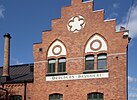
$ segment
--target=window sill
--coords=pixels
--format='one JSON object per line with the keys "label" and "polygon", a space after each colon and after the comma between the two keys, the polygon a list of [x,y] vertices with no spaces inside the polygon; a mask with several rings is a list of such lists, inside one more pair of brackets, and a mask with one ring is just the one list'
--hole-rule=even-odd
{"label": "window sill", "polygon": [[82,73],[84,74],[91,73],[98,73],[109,72],[108,69],[102,69],[98,70],[86,70]]}
{"label": "window sill", "polygon": [[67,75],[67,72],[59,72],[57,73],[47,73],[46,76],[54,76],[63,75]]}

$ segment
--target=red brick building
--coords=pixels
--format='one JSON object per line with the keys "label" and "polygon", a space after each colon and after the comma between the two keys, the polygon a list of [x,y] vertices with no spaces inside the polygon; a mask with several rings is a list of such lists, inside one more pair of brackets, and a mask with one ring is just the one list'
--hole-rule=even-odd
{"label": "red brick building", "polygon": [[29,64],[13,66],[8,69],[10,70],[9,74],[1,74],[1,90],[6,94],[7,90],[8,99],[13,100],[16,98],[20,98],[17,100],[127,100],[127,78],[126,80],[127,72],[127,53],[127,49],[128,39],[126,35],[127,30],[123,28],[118,32],[116,32],[116,19],[104,20],[104,10],[94,11],[93,6],[93,2],[90,1],[86,2],[82,2],[82,0],[72,0],[71,6],[63,7],[61,11],[61,18],[52,20],[52,30],[42,32],[42,42],[34,44],[33,46],[34,64]]}

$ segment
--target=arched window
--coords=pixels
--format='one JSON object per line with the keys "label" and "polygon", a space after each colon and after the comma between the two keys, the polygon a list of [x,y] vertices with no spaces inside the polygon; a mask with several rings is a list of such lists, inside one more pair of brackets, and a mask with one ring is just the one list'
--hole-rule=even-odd
{"label": "arched window", "polygon": [[52,59],[48,60],[48,68],[47,73],[55,73],[55,69],[56,61],[55,59]]}
{"label": "arched window", "polygon": [[61,94],[53,94],[49,95],[49,100],[63,100],[63,95]]}
{"label": "arched window", "polygon": [[94,70],[94,55],[89,55],[91,56],[86,56],[85,59],[85,70]]}
{"label": "arched window", "polygon": [[66,72],[66,59],[64,58],[60,58],[58,61],[58,72]]}
{"label": "arched window", "polygon": [[99,54],[98,57],[97,61],[98,59],[98,64],[97,68],[100,69],[106,69],[107,67],[107,54]]}
{"label": "arched window", "polygon": [[11,95],[10,98],[10,100],[22,100],[22,96],[20,95]]}
{"label": "arched window", "polygon": [[48,64],[47,75],[52,75],[50,76],[57,74],[58,74],[62,75],[63,73],[63,75],[66,74],[66,59],[67,51],[65,46],[63,42],[59,40],[55,40],[50,46],[47,53]]}
{"label": "arched window", "polygon": [[96,92],[94,93],[89,93],[87,96],[88,99],[86,100],[104,100],[103,97],[104,99],[103,94],[104,93],[100,93]]}

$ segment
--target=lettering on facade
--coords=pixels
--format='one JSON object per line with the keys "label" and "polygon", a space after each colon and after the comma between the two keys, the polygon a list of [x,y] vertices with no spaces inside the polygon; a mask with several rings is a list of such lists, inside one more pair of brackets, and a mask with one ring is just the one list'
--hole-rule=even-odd
{"label": "lettering on facade", "polygon": [[46,81],[55,81],[68,80],[74,80],[83,79],[87,79],[100,78],[108,78],[108,72],[104,72],[106,73],[100,73],[86,74],[81,74],[71,75],[67,75],[53,76],[46,76]]}

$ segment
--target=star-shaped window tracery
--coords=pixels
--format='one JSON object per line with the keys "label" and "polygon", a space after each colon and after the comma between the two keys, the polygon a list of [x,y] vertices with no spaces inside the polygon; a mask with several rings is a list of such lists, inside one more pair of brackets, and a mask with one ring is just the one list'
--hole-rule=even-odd
{"label": "star-shaped window tracery", "polygon": [[68,30],[74,33],[78,32],[82,29],[84,28],[85,24],[84,18],[81,16],[74,16],[76,17],[72,17],[69,21],[67,26]]}

